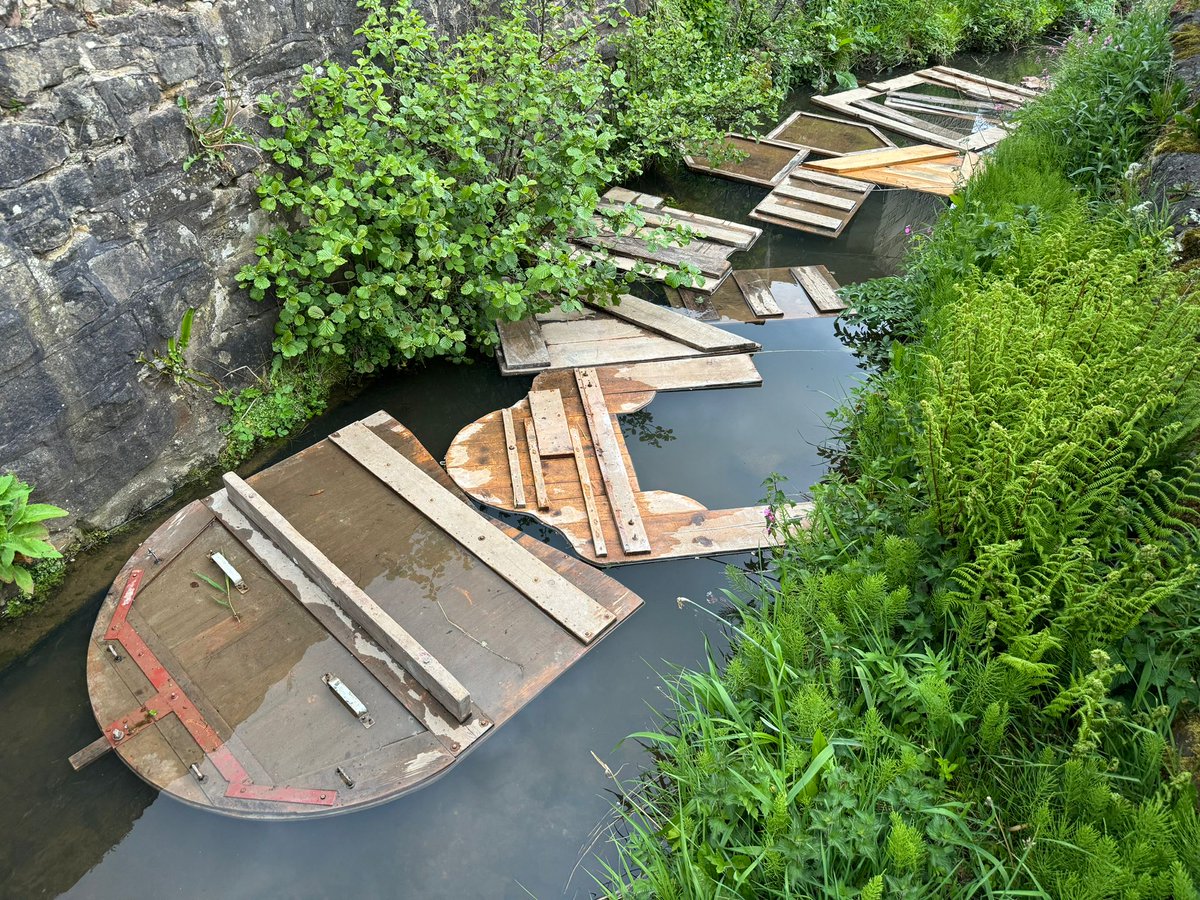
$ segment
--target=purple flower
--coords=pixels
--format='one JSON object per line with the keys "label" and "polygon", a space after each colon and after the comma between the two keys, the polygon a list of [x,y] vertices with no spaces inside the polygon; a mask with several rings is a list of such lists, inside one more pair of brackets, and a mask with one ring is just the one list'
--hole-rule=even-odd
{"label": "purple flower", "polygon": [[904,234],[907,236],[912,234],[912,226],[907,224],[904,228]]}
{"label": "purple flower", "polygon": [[765,518],[768,524],[771,525],[775,524],[776,518],[773,509],[767,508],[764,513]]}

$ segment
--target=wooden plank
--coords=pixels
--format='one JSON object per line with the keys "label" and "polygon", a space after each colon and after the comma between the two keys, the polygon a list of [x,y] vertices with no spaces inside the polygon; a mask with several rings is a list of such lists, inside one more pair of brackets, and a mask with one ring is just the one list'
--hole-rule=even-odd
{"label": "wooden plank", "polygon": [[589,643],[615,620],[615,615],[536,557],[496,530],[487,518],[465,503],[363,425],[354,423],[330,435],[330,440],[446,532],[584,643]]}
{"label": "wooden plank", "polygon": [[967,71],[946,66],[939,65],[922,71],[918,73],[924,77],[939,76],[956,79],[971,84],[979,85],[979,89],[986,89],[992,92],[989,97],[995,94],[1011,94],[1021,102],[1037,98],[1040,94],[1023,86],[1000,81]]}
{"label": "wooden plank", "polygon": [[532,420],[525,420],[524,425],[531,467],[533,475],[537,508],[543,510],[549,509],[549,505],[541,458],[534,426]]}
{"label": "wooden plank", "polygon": [[875,168],[903,163],[956,157],[957,152],[940,146],[924,145],[918,145],[910,147],[885,149],[858,153],[836,158],[811,161],[805,168],[837,174],[850,173],[857,169]]}
{"label": "wooden plank", "polygon": [[541,457],[555,457],[571,455],[572,449],[566,416],[560,391],[556,389],[550,390],[531,390],[528,397],[533,424],[536,432],[538,450]]}
{"label": "wooden plank", "polygon": [[760,349],[760,345],[755,342],[661,306],[631,295],[621,295],[618,303],[608,306],[589,305],[611,315],[663,335],[687,346],[709,353],[744,352]]}
{"label": "wooden plank", "polygon": [[762,384],[762,378],[749,354],[733,355],[638,363],[604,369],[605,393],[611,393],[618,384],[642,386],[654,391],[672,391],[715,388],[755,386]]}
{"label": "wooden plank", "polygon": [[595,555],[602,558],[608,555],[602,526],[598,512],[590,476],[587,469],[587,462],[583,452],[582,445],[577,429],[571,428],[570,433],[575,461]]}
{"label": "wooden plank", "polygon": [[839,312],[846,309],[846,305],[839,297],[825,276],[816,271],[816,267],[792,267],[791,271],[801,286],[808,295],[815,308],[824,313]]}
{"label": "wooden plank", "polygon": [[464,721],[471,715],[471,696],[465,687],[411,635],[252,488],[234,473],[226,473],[223,479],[229,499],[256,527],[263,532],[366,631],[383,649],[391,655],[459,721]]}
{"label": "wooden plank", "polygon": [[502,411],[502,418],[508,462],[514,500],[513,501],[514,508],[519,509],[524,508],[526,504],[520,461],[517,449],[517,441],[511,409],[505,407]]}
{"label": "wooden plank", "polygon": [[745,301],[755,315],[764,318],[779,317],[783,315],[783,311],[776,302],[771,291],[770,281],[761,274],[753,271],[735,271],[733,278],[743,294]]}
{"label": "wooden plank", "polygon": [[538,323],[532,315],[518,322],[498,320],[496,324],[500,339],[505,362],[508,368],[515,371],[541,369],[549,366],[549,354]]}
{"label": "wooden plank", "polygon": [[853,210],[859,201],[831,194],[812,191],[804,188],[795,187],[791,184],[784,184],[773,190],[772,196],[788,198],[821,205],[848,212]]}
{"label": "wooden plank", "polygon": [[69,757],[69,763],[74,771],[78,771],[105,755],[112,749],[112,745],[104,734]]}
{"label": "wooden plank", "polygon": [[637,505],[628,470],[625,466],[609,410],[595,368],[575,369],[575,377],[605,488],[617,526],[623,550],[627,554],[648,553],[652,550]]}
{"label": "wooden plank", "polygon": [[577,242],[603,248],[624,256],[649,262],[674,266],[690,264],[698,268],[703,274],[715,277],[723,273],[728,264],[724,259],[724,255],[715,255],[709,251],[714,245],[699,241],[693,241],[685,246],[664,245],[651,249],[648,239],[635,235],[602,234],[577,238]]}
{"label": "wooden plank", "polygon": [[905,89],[919,86],[926,83],[919,73],[911,73],[883,81],[870,83],[866,86],[869,91],[881,93]]}
{"label": "wooden plank", "polygon": [[[965,139],[960,136],[950,138],[936,133],[928,127],[906,124],[881,112],[872,111],[881,110],[886,112],[886,108],[869,104],[865,107],[846,100],[844,95],[852,92],[844,92],[840,94],[811,97],[814,103],[841,113],[917,139],[927,143],[936,144],[954,149],[963,149],[967,144]],[[868,91],[865,96],[878,96],[878,94]]]}
{"label": "wooden plank", "polygon": [[1000,120],[994,116],[972,111],[941,107],[916,101],[897,99],[889,94],[884,101],[884,105],[889,108],[945,117],[974,123],[978,121],[993,125],[998,124]]}
{"label": "wooden plank", "polygon": [[[888,93],[887,98],[935,106],[946,107],[986,114],[994,114],[996,110],[996,103],[977,99],[966,99],[959,97],[948,97],[937,95],[900,91]],[[1008,103],[1002,103],[1007,107],[1013,105]]]}
{"label": "wooden plank", "polygon": [[874,187],[868,182],[844,177],[806,168],[805,166],[801,166],[791,174],[788,184],[793,185],[798,183],[808,182],[836,188],[843,190],[865,194],[869,193]]}
{"label": "wooden plank", "polygon": [[886,120],[917,129],[921,129],[946,141],[960,142],[968,136],[964,133],[940,126],[920,118],[915,117],[867,100],[858,100],[851,105],[857,109],[863,109]]}
{"label": "wooden plank", "polygon": [[[657,212],[641,209],[639,211],[646,225],[656,227],[682,226],[688,228],[700,239],[744,250],[752,246],[761,234],[760,229],[668,207],[664,207]],[[602,202],[597,207],[602,210],[618,210],[618,205]]]}
{"label": "wooden plank", "polygon": [[778,218],[813,226],[831,231],[838,231],[843,225],[845,220],[823,215],[803,209],[774,201],[768,197],[758,205],[752,213],[764,213]]}

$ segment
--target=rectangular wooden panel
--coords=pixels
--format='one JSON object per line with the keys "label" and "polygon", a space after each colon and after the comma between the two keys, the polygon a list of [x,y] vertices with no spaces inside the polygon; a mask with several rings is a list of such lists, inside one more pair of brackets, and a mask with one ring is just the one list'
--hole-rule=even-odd
{"label": "rectangular wooden panel", "polygon": [[385,650],[390,654],[460,722],[470,717],[471,697],[466,688],[414,638],[255,491],[234,473],[227,473],[223,479],[227,493],[234,506],[265,534],[340,606]]}
{"label": "rectangular wooden panel", "polygon": [[538,323],[532,315],[518,322],[498,320],[496,324],[506,365],[511,370],[535,370],[549,367],[549,354]]}
{"label": "rectangular wooden panel", "polygon": [[871,125],[803,111],[797,111],[786,118],[766,136],[808,147],[818,154],[837,155],[871,149],[894,146],[893,142]]}
{"label": "rectangular wooden panel", "polygon": [[943,158],[954,157],[956,152],[940,146],[918,145],[912,147],[883,149],[858,153],[831,159],[815,160],[808,163],[806,168],[835,173],[850,173],[857,169],[873,168],[901,163]]}
{"label": "rectangular wooden panel", "polygon": [[534,426],[532,420],[526,420],[524,424],[529,456],[533,475],[537,508],[543,510],[549,509],[549,505],[545,480]]}
{"label": "rectangular wooden panel", "polygon": [[610,306],[596,307],[608,314],[656,332],[676,341],[699,350],[712,353],[731,352],[747,352],[760,349],[757,343],[714,326],[696,320],[667,308],[631,295],[622,295],[617,303]]}
{"label": "rectangular wooden panel", "polygon": [[560,391],[554,390],[534,390],[529,393],[529,404],[537,439],[538,451],[542,457],[555,457],[571,455],[572,449],[566,416]]}
{"label": "rectangular wooden panel", "polygon": [[769,198],[760,203],[753,212],[769,215],[795,223],[813,226],[819,229],[831,231],[838,231],[844,225],[844,220],[839,218],[825,215],[797,207],[781,204]]}
{"label": "rectangular wooden panel", "polygon": [[703,157],[684,156],[684,162],[690,169],[734,180],[770,188],[778,184],[794,166],[805,159],[809,152],[807,148],[768,138],[752,138],[732,133],[726,136],[727,145],[744,155],[744,159],[727,161],[718,165]]}
{"label": "rectangular wooden panel", "polygon": [[575,369],[575,377],[588,423],[592,441],[624,552],[628,554],[649,553],[651,548],[637,505],[629,475],[626,469],[609,410],[595,369]]}
{"label": "rectangular wooden panel", "polygon": [[587,462],[583,452],[581,441],[577,429],[571,428],[570,433],[573,449],[573,453],[580,482],[583,500],[591,534],[594,551],[597,557],[607,557],[607,549],[602,526],[597,509],[591,480],[587,468]]}
{"label": "rectangular wooden panel", "polygon": [[610,381],[622,381],[659,391],[672,391],[726,387],[756,386],[762,384],[762,378],[749,354],[638,363],[606,369]]}
{"label": "rectangular wooden panel", "polygon": [[820,272],[816,271],[817,267],[793,267],[791,271],[814,305],[819,310],[826,313],[843,311],[847,305],[842,301],[826,279]]}
{"label": "rectangular wooden panel", "polygon": [[746,302],[756,316],[764,318],[779,317],[783,315],[783,311],[775,301],[771,291],[770,281],[761,274],[753,271],[739,271],[734,273],[734,280],[742,292]]}
{"label": "rectangular wooden panel", "polygon": [[503,427],[509,468],[514,500],[514,507],[518,509],[525,507],[526,503],[519,456],[517,449],[517,441],[511,409],[505,407],[502,411]]}
{"label": "rectangular wooden panel", "polygon": [[542,561],[500,532],[482,515],[457,497],[367,428],[359,423],[354,423],[328,436],[330,440],[422,513],[584,643],[590,643],[616,619],[612,613]]}

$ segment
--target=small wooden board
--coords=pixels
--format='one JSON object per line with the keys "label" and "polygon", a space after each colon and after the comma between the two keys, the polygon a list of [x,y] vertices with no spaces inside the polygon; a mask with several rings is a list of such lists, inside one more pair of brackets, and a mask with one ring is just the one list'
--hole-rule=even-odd
{"label": "small wooden board", "polygon": [[539,371],[549,365],[549,352],[539,329],[531,318],[527,318],[516,322],[505,320],[497,320],[497,329],[506,368],[511,372],[530,371]]}
{"label": "small wooden board", "polygon": [[800,168],[839,173],[846,176],[884,186],[904,188],[947,197],[961,188],[978,164],[979,154],[972,152],[961,154],[931,145],[919,145],[915,147],[850,155],[834,159],[817,161]]}
{"label": "small wooden board", "polygon": [[925,144],[899,148],[891,148],[864,152],[823,160],[815,160],[805,168],[836,174],[849,175],[857,170],[877,168],[887,166],[941,159],[952,159],[958,156],[956,152],[943,147]]}
{"label": "small wooden board", "polygon": [[543,457],[570,456],[572,449],[568,426],[560,392],[557,390],[541,391],[533,390],[528,395],[533,425],[536,430],[539,454]]}
{"label": "small wooden board", "polygon": [[873,184],[806,169],[803,165],[795,170],[749,213],[751,218],[832,238],[838,237],[873,189]]}
{"label": "small wooden board", "polygon": [[745,159],[728,161],[714,166],[707,157],[686,155],[682,158],[689,169],[733,180],[771,188],[778,184],[789,171],[805,159],[809,152],[807,148],[769,137],[757,138],[731,133],[725,137],[727,146],[744,155]]}
{"label": "small wooden board", "polygon": [[768,134],[768,138],[806,147],[816,154],[834,156],[866,150],[894,147],[894,143],[873,125],[802,111],[797,111],[788,116]]}
{"label": "small wooden board", "polygon": [[[225,489],[187,506],[156,530],[122,569],[100,611],[88,648],[87,675],[92,708],[110,746],[143,780],[186,803],[243,818],[276,819],[315,817],[371,806],[426,784],[522,707],[641,604],[637,597],[598,570],[529,536],[483,517],[404,427],[382,412],[342,430],[342,445],[324,440],[233,487],[256,501],[251,512],[272,511],[287,553],[241,512]],[[429,668],[438,663],[469,693],[465,722],[448,710],[405,666]],[[221,574],[209,555],[217,550],[238,570],[247,590],[229,592],[229,605],[211,600],[196,573]],[[345,580],[345,590],[367,598],[351,612],[304,570],[288,553],[306,564],[319,556]],[[372,634],[368,619],[395,623],[413,639],[416,657],[404,664]],[[359,707],[334,692],[332,678],[348,691]]]}
{"label": "small wooden board", "polygon": [[[710,511],[691,498],[658,490],[645,490],[638,482],[616,416],[644,408],[659,390],[682,390],[708,387],[753,385],[762,382],[748,356],[733,355],[615,366],[579,372],[559,371],[541,373],[534,381],[534,390],[559,390],[576,445],[572,457],[543,460],[550,509],[522,511],[563,533],[581,557],[597,565],[612,565],[659,559],[715,555],[751,550],[777,543],[767,528],[762,507]],[[463,490],[484,504],[511,510],[511,492],[504,488],[508,477],[501,412],[492,413],[466,427],[455,438],[446,454],[446,471]],[[517,423],[530,417],[527,399],[509,408]]]}
{"label": "small wooden board", "polygon": [[[578,367],[589,367],[644,361],[752,352],[759,349],[759,343],[701,321],[667,306],[655,304],[631,295],[623,295],[618,303],[611,306],[588,305],[580,312],[570,313],[554,310],[531,318],[532,327],[522,329],[521,348],[528,344],[527,331],[536,331],[538,345],[546,347],[545,363],[536,368],[526,365],[518,369],[509,368],[507,346],[503,343],[498,357],[503,374],[525,374],[529,372]],[[542,456],[558,456],[570,453],[568,433],[560,427],[554,435],[548,435]],[[536,402],[541,410],[542,397]]]}
{"label": "small wooden board", "polygon": [[[711,297],[704,297],[681,290],[667,294],[674,305],[701,310],[716,322],[723,319],[760,324],[779,319],[790,319],[837,315],[843,307],[839,304],[835,307],[826,292],[836,292],[839,285],[824,265],[802,266],[737,271],[731,280]],[[807,273],[821,296],[815,300],[799,279],[802,273]],[[769,316],[763,313],[778,309]]]}

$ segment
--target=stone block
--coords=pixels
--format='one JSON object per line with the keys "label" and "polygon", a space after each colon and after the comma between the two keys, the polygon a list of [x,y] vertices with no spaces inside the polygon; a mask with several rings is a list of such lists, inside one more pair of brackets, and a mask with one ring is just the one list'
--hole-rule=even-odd
{"label": "stone block", "polygon": [[195,46],[181,46],[161,51],[156,57],[157,69],[162,80],[168,87],[199,77],[205,68],[199,49]]}
{"label": "stone block", "polygon": [[19,189],[5,192],[0,200],[0,211],[8,221],[9,237],[16,246],[37,253],[45,253],[64,243],[72,232],[70,218],[53,192],[44,184],[30,184]]}
{"label": "stone block", "polygon": [[6,149],[0,156],[0,189],[17,187],[61,165],[69,153],[69,144],[61,129],[48,125],[0,120],[0,146]]}
{"label": "stone block", "polygon": [[182,113],[178,108],[169,107],[144,118],[131,129],[130,142],[145,174],[156,174],[173,167],[181,170],[183,163],[192,151],[191,137],[186,127]]}
{"label": "stone block", "polygon": [[98,286],[118,303],[126,300],[138,292],[145,282],[154,278],[155,274],[150,260],[140,245],[133,240],[106,250],[88,261],[87,266]]}

